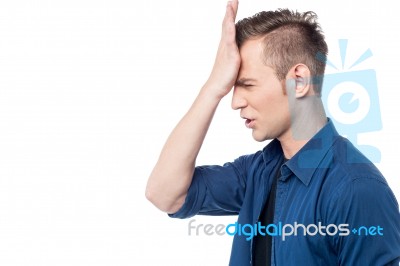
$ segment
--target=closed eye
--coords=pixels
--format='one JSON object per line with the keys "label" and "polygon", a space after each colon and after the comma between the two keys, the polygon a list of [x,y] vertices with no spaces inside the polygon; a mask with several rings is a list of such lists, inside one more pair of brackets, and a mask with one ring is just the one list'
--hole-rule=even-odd
{"label": "closed eye", "polygon": [[235,86],[236,86],[247,88],[252,87],[255,85],[252,82],[256,81],[253,79],[245,78],[241,78],[237,80]]}

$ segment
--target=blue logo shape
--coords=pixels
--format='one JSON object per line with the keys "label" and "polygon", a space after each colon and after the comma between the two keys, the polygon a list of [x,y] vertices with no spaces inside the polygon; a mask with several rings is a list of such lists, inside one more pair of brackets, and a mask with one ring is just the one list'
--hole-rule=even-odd
{"label": "blue logo shape", "polygon": [[[375,70],[371,69],[342,72],[324,75],[324,80],[322,90],[322,98],[327,116],[331,118],[337,129],[340,134],[346,137],[370,160],[374,163],[381,162],[381,154],[379,148],[369,145],[362,145],[358,144],[358,135],[362,133],[378,131],[382,129],[382,124],[377,83],[376,74]],[[344,70],[347,47],[347,40],[339,40],[340,51],[342,63],[342,68]],[[372,56],[372,51],[368,49],[347,69],[350,69]],[[339,69],[327,59],[327,65],[337,70]]]}
{"label": "blue logo shape", "polygon": [[358,109],[359,105],[359,99],[355,99],[354,101],[354,97],[357,96],[353,93],[343,93],[339,100],[339,105],[345,113],[352,113],[356,111]]}

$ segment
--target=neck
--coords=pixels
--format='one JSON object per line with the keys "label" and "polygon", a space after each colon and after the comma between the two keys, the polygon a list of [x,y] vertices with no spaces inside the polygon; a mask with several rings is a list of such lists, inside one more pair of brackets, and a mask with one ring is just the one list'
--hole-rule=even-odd
{"label": "neck", "polygon": [[327,118],[322,103],[321,98],[317,96],[309,96],[298,100],[291,107],[290,117],[291,119],[291,126],[288,131],[279,138],[285,157],[288,159],[292,158],[327,122]]}

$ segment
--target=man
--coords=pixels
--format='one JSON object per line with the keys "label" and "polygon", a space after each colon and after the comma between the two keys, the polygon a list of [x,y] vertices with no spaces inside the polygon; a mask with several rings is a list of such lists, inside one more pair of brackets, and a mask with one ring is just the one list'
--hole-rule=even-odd
{"label": "man", "polygon": [[[222,29],[222,34],[214,66],[210,75],[190,109],[170,135],[149,178],[146,193],[147,198],[160,209],[177,218],[187,218],[197,214],[220,215],[238,215],[238,225],[258,225],[261,232],[250,238],[242,234],[236,234],[233,242],[230,265],[398,265],[400,256],[400,217],[398,203],[381,173],[345,139],[339,136],[332,123],[325,115],[320,96],[327,46],[313,12],[300,13],[283,10],[272,12],[262,12],[235,24],[238,1],[228,2]],[[258,141],[272,140],[262,151],[240,157],[233,162],[218,166],[195,166],[195,161],[219,102],[233,88],[232,109],[239,109],[246,126],[252,130],[253,138]],[[283,237],[279,228],[265,227],[272,224],[292,225],[291,230],[296,226],[297,234]]]}

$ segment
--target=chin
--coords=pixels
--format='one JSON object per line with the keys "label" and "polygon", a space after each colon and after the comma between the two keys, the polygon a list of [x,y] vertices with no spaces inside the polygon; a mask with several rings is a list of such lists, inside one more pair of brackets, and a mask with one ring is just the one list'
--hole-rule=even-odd
{"label": "chin", "polygon": [[261,142],[272,139],[272,138],[267,135],[260,134],[260,132],[258,132],[255,130],[253,130],[252,135],[254,140],[258,142]]}

